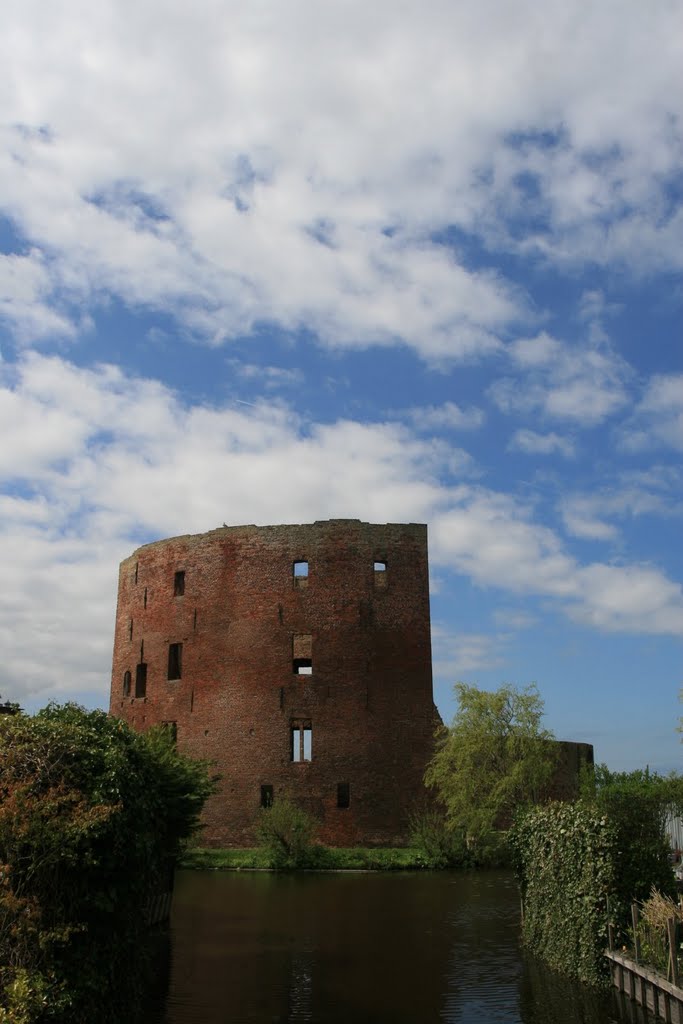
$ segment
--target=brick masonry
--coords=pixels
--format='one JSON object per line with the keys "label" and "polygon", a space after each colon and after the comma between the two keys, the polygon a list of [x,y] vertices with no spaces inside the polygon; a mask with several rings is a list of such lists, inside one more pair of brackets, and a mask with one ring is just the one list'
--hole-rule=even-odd
{"label": "brick masonry", "polygon": [[[275,800],[285,794],[309,809],[319,821],[319,840],[331,845],[404,845],[410,811],[423,797],[422,777],[440,718],[433,703],[426,525],[370,524],[354,520],[334,520],[305,525],[224,527],[204,534],[172,538],[143,546],[120,565],[110,711],[141,731],[158,722],[175,723],[179,749],[211,761],[222,778],[219,791],[206,805],[204,843],[219,846],[248,846],[252,844],[264,787],[272,787]],[[348,807],[345,803],[343,785],[348,786]]]}

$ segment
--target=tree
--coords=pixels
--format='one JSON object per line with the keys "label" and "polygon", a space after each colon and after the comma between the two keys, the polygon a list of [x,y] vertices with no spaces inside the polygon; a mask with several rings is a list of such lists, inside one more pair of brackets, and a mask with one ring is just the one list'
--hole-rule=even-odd
{"label": "tree", "polygon": [[447,823],[451,829],[463,829],[470,844],[477,843],[496,826],[509,823],[517,806],[537,803],[545,797],[557,763],[557,752],[551,732],[541,727],[544,705],[536,687],[532,685],[521,690],[508,685],[490,693],[460,682],[455,685],[459,706],[450,728],[444,727],[438,739],[438,748],[426,770],[425,784],[434,789],[445,808]]}
{"label": "tree", "polygon": [[598,764],[586,773],[582,785],[583,802],[593,802],[603,815],[607,815],[617,831],[620,854],[618,895],[625,907],[629,906],[632,900],[646,900],[653,887],[665,893],[674,892],[674,881],[669,860],[670,849],[666,831],[666,820],[669,813],[680,814],[683,807],[683,777],[676,773],[662,776],[646,768],[625,772],[611,772],[605,764]]}

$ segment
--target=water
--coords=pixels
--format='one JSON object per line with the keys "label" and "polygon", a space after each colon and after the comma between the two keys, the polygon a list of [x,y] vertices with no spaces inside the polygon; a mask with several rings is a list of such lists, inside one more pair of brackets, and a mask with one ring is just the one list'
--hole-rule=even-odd
{"label": "water", "polygon": [[616,1024],[647,1021],[644,1013],[611,992],[598,995],[562,981],[524,958],[519,948],[519,897],[512,877],[508,872],[379,874],[347,873],[298,874],[181,872],[177,877],[167,959],[168,974],[159,978],[165,991],[147,1024],[240,1024],[244,1022],[314,1022],[318,1024],[408,1024]]}

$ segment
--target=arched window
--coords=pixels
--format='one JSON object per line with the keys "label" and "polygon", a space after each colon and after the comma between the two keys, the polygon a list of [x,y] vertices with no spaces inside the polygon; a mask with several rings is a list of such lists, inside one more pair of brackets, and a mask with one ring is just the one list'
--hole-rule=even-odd
{"label": "arched window", "polygon": [[131,683],[132,679],[130,670],[125,670],[123,677],[123,697],[130,697],[131,687]]}

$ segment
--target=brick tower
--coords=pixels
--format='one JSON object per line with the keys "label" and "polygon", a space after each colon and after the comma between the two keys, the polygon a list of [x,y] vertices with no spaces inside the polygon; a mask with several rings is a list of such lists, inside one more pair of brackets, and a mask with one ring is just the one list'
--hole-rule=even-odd
{"label": "brick tower", "polygon": [[143,546],[120,565],[110,710],[139,731],[162,721],[175,730],[180,750],[210,760],[222,777],[219,791],[205,806],[203,840],[208,846],[253,846],[259,808],[285,795],[309,809],[319,821],[318,838],[331,845],[392,845],[406,843],[408,814],[422,796],[422,777],[440,719],[433,703],[426,525],[376,525],[353,520],[334,520],[305,525],[224,527],[204,534],[177,537]]}

